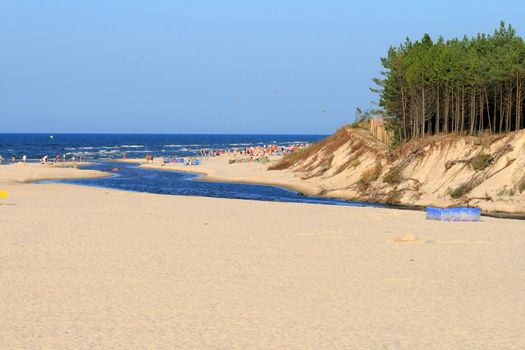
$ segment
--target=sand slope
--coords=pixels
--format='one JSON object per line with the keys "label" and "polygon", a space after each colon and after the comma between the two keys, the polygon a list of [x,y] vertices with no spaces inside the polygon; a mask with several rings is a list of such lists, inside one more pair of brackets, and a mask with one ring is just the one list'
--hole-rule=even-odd
{"label": "sand slope", "polygon": [[0,349],[7,349],[306,349],[525,349],[525,302],[523,296],[525,285],[525,233],[523,221],[484,218],[482,223],[446,223],[426,221],[422,212],[154,195],[66,185],[3,185],[12,195],[0,205]]}
{"label": "sand slope", "polygon": [[[333,135],[307,150],[287,164],[281,164],[280,168],[292,170],[307,183],[312,183],[321,188],[323,195],[332,197],[425,206],[450,206],[465,205],[476,206],[487,212],[525,213],[525,130],[503,135],[490,135],[461,137],[457,135],[440,135],[412,141],[394,151],[389,150],[371,137],[369,131],[348,127],[340,129]],[[484,155],[491,157],[491,161],[482,168],[475,168],[470,164],[474,158]],[[456,189],[467,189],[458,196],[451,195]],[[385,179],[395,171],[399,174],[389,177],[395,181]]]}

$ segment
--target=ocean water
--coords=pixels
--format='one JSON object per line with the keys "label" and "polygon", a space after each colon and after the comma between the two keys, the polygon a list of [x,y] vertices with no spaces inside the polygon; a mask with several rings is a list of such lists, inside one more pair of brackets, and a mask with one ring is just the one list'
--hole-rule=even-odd
{"label": "ocean water", "polygon": [[82,156],[86,159],[110,159],[121,158],[123,153],[126,153],[128,158],[142,158],[149,153],[156,157],[163,156],[189,156],[196,155],[199,149],[221,149],[254,145],[276,144],[285,145],[316,142],[327,135],[227,135],[169,134],[37,134],[0,134],[0,155],[9,160],[14,154],[18,159],[25,155],[30,159],[37,160],[46,155],[51,159],[58,155],[63,156],[64,154],[69,158],[73,156],[77,157]]}
{"label": "ocean water", "polygon": [[[142,158],[148,153],[158,157],[193,156],[201,149],[222,149],[255,145],[277,144],[286,146],[296,144],[317,142],[327,135],[174,135],[72,134],[54,134],[52,138],[47,134],[0,134],[0,154],[9,162],[13,154],[19,159],[24,155],[34,162],[46,155],[51,159],[56,155],[66,154],[67,158],[83,156],[87,160],[92,160],[94,164],[84,167],[108,172],[117,167],[119,172],[112,172],[113,176],[105,178],[50,181],[41,181],[45,183],[64,183],[161,194],[184,195],[274,201],[359,206],[382,206],[382,205],[325,198],[305,196],[281,187],[245,184],[199,181],[199,175],[180,172],[138,168],[136,164],[113,162],[125,152],[129,158]],[[191,168],[198,171],[198,165]]]}

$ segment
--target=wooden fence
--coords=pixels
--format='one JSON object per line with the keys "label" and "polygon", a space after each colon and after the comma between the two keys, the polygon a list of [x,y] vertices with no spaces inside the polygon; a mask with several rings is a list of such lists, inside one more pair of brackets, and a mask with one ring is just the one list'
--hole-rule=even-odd
{"label": "wooden fence", "polygon": [[393,143],[394,137],[394,133],[385,129],[385,123],[383,118],[373,118],[369,120],[369,128],[370,132],[374,138],[386,145],[390,147]]}

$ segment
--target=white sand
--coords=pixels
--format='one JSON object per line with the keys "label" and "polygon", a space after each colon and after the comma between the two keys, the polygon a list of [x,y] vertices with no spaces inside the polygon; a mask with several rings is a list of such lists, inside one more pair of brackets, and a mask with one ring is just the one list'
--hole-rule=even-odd
{"label": "white sand", "polygon": [[[25,163],[19,162],[14,164],[4,165],[0,165],[0,184],[5,183],[27,183],[42,180],[51,180],[67,178],[92,178],[110,176],[110,174],[94,170],[88,170],[75,167],[71,164],[70,166],[64,166],[63,163],[59,163],[60,165],[56,166],[52,163],[48,163],[44,165],[36,163]],[[91,163],[82,163],[82,165],[87,165]]]}
{"label": "white sand", "polygon": [[0,188],[11,193],[7,200],[0,199],[0,349],[422,349],[525,349],[525,230],[523,221],[484,218],[481,223],[448,223],[425,221],[423,212],[154,195],[66,185],[14,184],[4,182]]}

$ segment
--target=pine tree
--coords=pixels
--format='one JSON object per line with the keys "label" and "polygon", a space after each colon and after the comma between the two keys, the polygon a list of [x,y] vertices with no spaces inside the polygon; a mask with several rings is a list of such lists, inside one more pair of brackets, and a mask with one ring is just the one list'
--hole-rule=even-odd
{"label": "pine tree", "polygon": [[384,69],[381,73],[382,78],[372,80],[379,86],[375,90],[379,95],[379,104],[382,108],[391,128],[396,129],[403,140],[439,133],[453,133],[470,134],[507,132],[524,128],[523,107],[525,75],[525,45],[512,26],[507,26],[502,22],[492,35],[479,34],[475,37],[449,40],[440,37],[434,42],[427,33],[420,40],[413,42],[407,38],[404,43],[396,47],[390,47],[385,58],[380,59]]}

